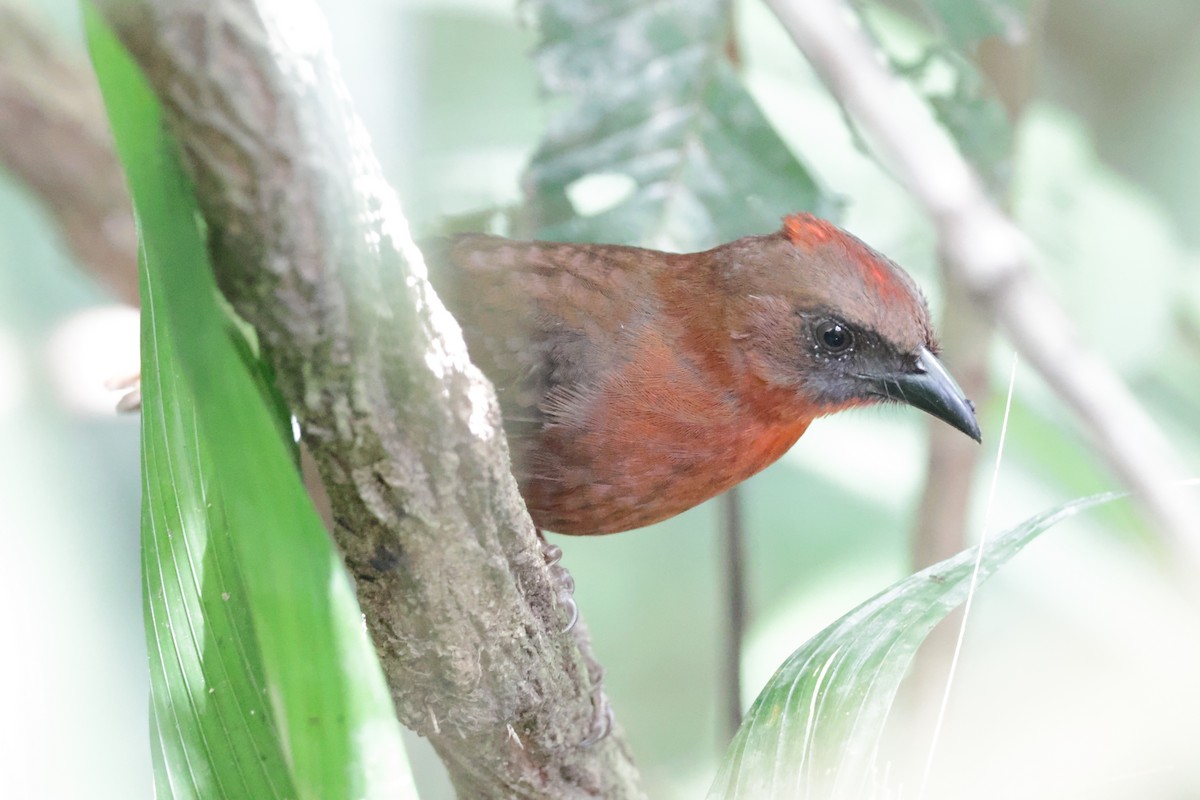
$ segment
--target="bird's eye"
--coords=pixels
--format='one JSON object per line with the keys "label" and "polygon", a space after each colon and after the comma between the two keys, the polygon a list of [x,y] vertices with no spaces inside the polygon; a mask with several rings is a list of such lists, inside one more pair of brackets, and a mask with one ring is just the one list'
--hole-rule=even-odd
{"label": "bird's eye", "polygon": [[834,320],[825,320],[818,323],[815,329],[817,339],[828,353],[841,353],[850,348],[853,343],[853,335],[850,329],[843,324]]}

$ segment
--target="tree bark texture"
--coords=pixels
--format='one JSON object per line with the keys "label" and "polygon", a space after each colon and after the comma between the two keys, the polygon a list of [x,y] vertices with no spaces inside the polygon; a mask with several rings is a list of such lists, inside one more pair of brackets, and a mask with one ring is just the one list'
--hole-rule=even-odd
{"label": "tree bark texture", "polygon": [[322,475],[332,503],[335,538],[356,581],[358,596],[403,723],[432,740],[461,797],[640,798],[637,774],[619,730],[589,747],[597,712],[596,674],[582,626],[563,634],[567,619],[511,473],[493,389],[467,358],[460,331],[431,288],[393,191],[386,184],[332,57],[325,23],[309,0],[285,4],[239,0],[102,0],[101,9],[141,66],[161,100],[194,178],[222,290],[242,316],[253,324]]}

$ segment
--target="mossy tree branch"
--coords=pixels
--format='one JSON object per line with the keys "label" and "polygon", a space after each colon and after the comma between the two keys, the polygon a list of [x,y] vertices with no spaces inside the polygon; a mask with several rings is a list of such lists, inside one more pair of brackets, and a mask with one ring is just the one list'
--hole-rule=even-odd
{"label": "mossy tree branch", "polygon": [[103,0],[99,5],[158,93],[193,174],[222,290],[242,316],[252,323],[331,496],[335,537],[357,582],[359,599],[403,722],[432,740],[462,797],[640,797],[636,774],[619,731],[591,747],[581,745],[594,727],[593,684],[585,635],[561,634],[566,619],[512,477],[493,389],[468,360],[459,329],[432,291],[392,190],[386,185],[332,57],[324,23],[310,1],[281,4],[235,0]]}

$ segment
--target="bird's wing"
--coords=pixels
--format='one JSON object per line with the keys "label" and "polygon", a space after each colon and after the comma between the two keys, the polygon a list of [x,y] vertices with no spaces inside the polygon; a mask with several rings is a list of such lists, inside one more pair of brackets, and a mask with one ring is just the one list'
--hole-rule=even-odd
{"label": "bird's wing", "polygon": [[630,357],[631,342],[652,311],[654,272],[660,265],[661,254],[634,248],[517,241],[480,234],[471,234],[436,241],[423,247],[435,287],[462,327],[471,357],[497,388],[510,440],[536,436],[548,422],[565,423],[593,397],[593,392],[610,370]]}

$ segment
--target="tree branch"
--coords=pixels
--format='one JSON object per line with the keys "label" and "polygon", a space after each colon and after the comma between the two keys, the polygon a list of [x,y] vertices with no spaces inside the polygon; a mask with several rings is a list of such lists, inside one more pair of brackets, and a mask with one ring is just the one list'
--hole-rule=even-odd
{"label": "tree branch", "polygon": [[[922,569],[950,557],[967,546],[971,490],[983,450],[944,425],[931,424],[925,483],[913,533],[913,569]],[[988,366],[994,326],[990,318],[978,313],[957,273],[943,264],[945,294],[942,309],[943,356],[967,395],[986,403],[991,393]],[[1034,25],[1028,25],[1019,37],[992,37],[979,42],[974,58],[995,97],[1003,104],[1009,123],[1016,127],[1028,101],[1032,78]],[[948,669],[959,640],[963,611],[962,607],[950,613],[932,630],[916,656],[907,686],[920,730],[933,734]],[[1011,206],[1011,193],[1006,186],[1002,199],[1006,212]],[[1029,10],[1028,19],[1040,17],[1039,4]]]}
{"label": "tree branch", "polygon": [[[919,505],[913,539],[913,567],[919,570],[948,558],[966,546],[970,495],[982,450],[948,427],[929,421],[930,443],[924,491]],[[945,294],[941,318],[943,356],[967,395],[985,404],[991,392],[988,365],[994,327],[991,319],[977,313],[958,272],[943,262]],[[1029,25],[1019,38],[1007,39],[992,37],[979,42],[974,58],[982,74],[988,79],[989,89],[1004,107],[1009,124],[1016,126],[1025,110],[1032,84],[1033,25]],[[917,661],[918,672],[923,664],[936,663],[940,676],[953,650],[958,628],[954,612],[932,632]],[[1006,187],[1000,200],[1007,212],[1011,207],[1011,193]],[[1029,19],[1040,17],[1039,4],[1028,11]]]}
{"label": "tree branch", "polygon": [[720,728],[726,740],[733,740],[742,722],[742,653],[744,645],[747,613],[746,564],[747,539],[741,487],[735,486],[720,497],[721,515],[719,537],[720,557],[718,561],[724,583],[722,597],[726,604],[724,622],[724,638],[720,652],[721,673],[720,700],[724,708]]}
{"label": "tree branch", "polygon": [[123,174],[112,147],[102,103],[93,74],[75,52],[33,20],[23,8],[0,3],[0,162],[47,206],[79,264],[91,270],[100,282],[124,302],[138,306],[136,232]]}
{"label": "tree branch", "polygon": [[1136,494],[1149,520],[1193,569],[1200,568],[1200,538],[1195,535],[1200,514],[1186,496],[1171,487],[1183,474],[1166,440],[1118,376],[1081,343],[1063,310],[1034,278],[1029,263],[1030,243],[986,194],[978,178],[920,100],[880,62],[868,37],[852,24],[850,10],[839,0],[766,0],[833,95],[857,122],[877,153],[935,222],[944,266],[959,280],[972,300],[990,316],[1082,422],[1098,452],[1116,474]]}
{"label": "tree branch", "polygon": [[193,173],[223,293],[255,328],[329,491],[335,524],[333,533],[357,582],[359,599],[404,724],[432,739],[461,797],[604,798],[641,797],[635,770],[619,732],[587,748],[595,714],[586,637],[560,633],[566,619],[510,471],[493,389],[468,360],[459,330],[430,287],[393,193],[384,181],[333,59],[323,21],[312,3],[257,4],[251,0],[103,0],[100,7],[155,86]]}

